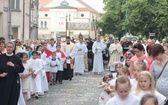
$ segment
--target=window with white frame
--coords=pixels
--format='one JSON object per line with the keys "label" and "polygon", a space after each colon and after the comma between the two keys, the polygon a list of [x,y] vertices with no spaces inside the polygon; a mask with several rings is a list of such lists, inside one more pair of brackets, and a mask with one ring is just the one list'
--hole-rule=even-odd
{"label": "window with white frame", "polygon": [[41,28],[43,28],[43,21],[41,21]]}
{"label": "window with white frame", "polygon": [[11,0],[11,9],[14,10],[20,10],[20,0]]}
{"label": "window with white frame", "polygon": [[47,21],[45,21],[44,24],[44,28],[47,28]]}

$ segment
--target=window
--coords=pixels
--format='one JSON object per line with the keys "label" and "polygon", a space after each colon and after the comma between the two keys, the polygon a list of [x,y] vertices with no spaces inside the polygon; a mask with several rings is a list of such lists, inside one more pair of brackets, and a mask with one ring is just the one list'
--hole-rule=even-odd
{"label": "window", "polygon": [[14,10],[20,10],[20,0],[11,0],[11,9]]}
{"label": "window", "polygon": [[45,21],[44,24],[44,28],[47,28],[47,21]]}
{"label": "window", "polygon": [[43,21],[41,21],[41,28],[43,28]]}

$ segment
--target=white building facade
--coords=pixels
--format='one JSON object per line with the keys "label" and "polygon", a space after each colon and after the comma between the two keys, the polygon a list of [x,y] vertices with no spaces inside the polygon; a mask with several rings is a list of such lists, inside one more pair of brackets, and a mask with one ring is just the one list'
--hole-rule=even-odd
{"label": "white building facade", "polygon": [[39,9],[39,34],[38,32],[39,39],[55,38],[59,36],[62,37],[70,36],[71,37],[77,38],[77,36],[81,33],[86,38],[90,37],[94,38],[96,33],[95,26],[94,21],[95,23],[96,18],[98,18],[99,14],[99,12],[94,9],[87,4],[81,0],[71,0],[67,1],[63,0],[54,0],[52,1],[51,1]]}
{"label": "white building facade", "polygon": [[5,37],[3,38],[8,39],[8,13],[9,15],[8,11],[9,13],[8,4],[8,0],[0,0],[0,37]]}

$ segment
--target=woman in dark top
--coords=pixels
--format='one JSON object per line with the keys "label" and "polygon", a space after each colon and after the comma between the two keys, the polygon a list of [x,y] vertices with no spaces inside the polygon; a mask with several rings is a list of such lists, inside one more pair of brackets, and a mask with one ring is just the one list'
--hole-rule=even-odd
{"label": "woman in dark top", "polygon": [[0,105],[17,105],[19,96],[20,88],[20,78],[18,74],[18,73],[22,73],[24,70],[24,68],[21,61],[19,57],[13,54],[14,48],[15,48],[15,44],[12,42],[8,42],[6,47],[7,51],[6,54],[1,54],[0,57]]}

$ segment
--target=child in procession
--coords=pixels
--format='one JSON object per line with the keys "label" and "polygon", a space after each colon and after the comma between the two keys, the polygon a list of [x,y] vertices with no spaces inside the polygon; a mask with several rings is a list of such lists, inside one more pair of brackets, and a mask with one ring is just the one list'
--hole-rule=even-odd
{"label": "child in procession", "polygon": [[99,105],[105,105],[106,102],[111,98],[110,93],[112,93],[113,90],[114,92],[114,88],[110,86],[109,81],[113,79],[112,74],[108,73],[103,77],[103,83],[102,81],[99,85],[99,88],[103,88],[104,89],[99,98]]}
{"label": "child in procession", "polygon": [[146,63],[142,61],[138,61],[137,63],[133,65],[133,70],[132,71],[134,78],[131,79],[132,89],[131,87],[131,92],[134,92],[136,89],[138,81],[138,78],[140,74],[142,71],[146,71]]}
{"label": "child in procession", "polygon": [[31,65],[29,61],[28,62],[28,57],[27,53],[20,53],[22,54],[21,61],[22,59],[22,63],[25,69],[23,73],[20,74],[22,87],[22,91],[25,102],[27,101],[27,98],[28,94],[26,94],[30,91],[32,90],[30,90],[32,85],[31,82],[32,78],[31,80],[32,77],[31,76],[34,72],[31,67]]}
{"label": "child in procession", "polygon": [[153,95],[151,94],[145,94],[142,98],[140,102],[140,105],[159,105],[158,102],[157,98]]}
{"label": "child in procession", "polygon": [[118,95],[116,95],[108,101],[105,105],[139,105],[140,103],[140,102],[139,98],[135,96],[136,95],[130,93],[131,88],[131,84],[129,78],[124,76],[125,77],[118,77],[116,81],[115,88],[116,91]]}
{"label": "child in procession", "polygon": [[158,100],[159,105],[163,105],[162,104],[166,98],[166,97],[161,94],[155,90],[155,83],[153,78],[149,72],[147,71],[142,71],[139,76],[137,87],[135,92],[134,93],[137,97],[142,98],[145,94],[149,93],[150,94],[155,95]]}
{"label": "child in procession", "polygon": [[56,57],[59,61],[60,62],[57,67],[57,69],[58,71],[57,70],[56,82],[58,81],[61,85],[62,84],[62,80],[63,70],[63,66],[66,59],[65,53],[61,51],[61,45],[58,44],[56,47],[56,52],[55,50],[56,56]]}
{"label": "child in procession", "polygon": [[40,60],[38,60],[38,52],[37,51],[33,51],[32,53],[32,57],[29,61],[32,67],[32,69],[34,72],[32,75],[33,79],[32,84],[33,82],[32,86],[33,84],[33,92],[35,96],[36,99],[38,99],[40,93],[43,93],[42,82],[42,74],[41,69],[42,71],[43,67],[41,64]]}
{"label": "child in procession", "polygon": [[50,60],[50,68],[51,80],[50,85],[55,85],[56,83],[56,77],[57,71],[57,67],[60,63],[60,58],[59,60],[56,56],[56,54],[57,53],[53,52]]}

